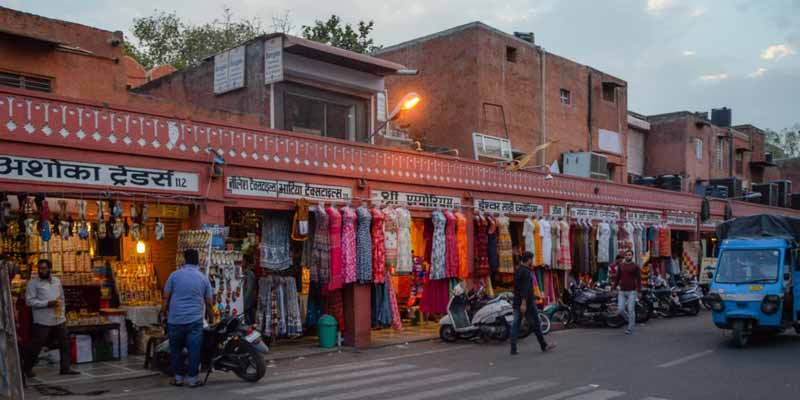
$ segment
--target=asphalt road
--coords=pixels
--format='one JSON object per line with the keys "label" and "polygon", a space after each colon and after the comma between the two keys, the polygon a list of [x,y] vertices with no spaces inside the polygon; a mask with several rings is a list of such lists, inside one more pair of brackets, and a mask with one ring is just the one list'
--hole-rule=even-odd
{"label": "asphalt road", "polygon": [[[533,336],[521,343],[521,355],[510,357],[507,345],[447,344],[433,341],[359,352],[347,352],[271,363],[266,376],[259,384],[245,384],[230,374],[214,373],[207,386],[197,389],[168,387],[166,377],[143,379],[68,388],[77,393],[100,389],[111,390],[106,394],[84,398],[103,399],[168,399],[189,398],[193,400],[248,399],[314,399],[337,400],[373,399],[389,400],[446,399],[518,399],[571,400],[642,399],[797,399],[800,392],[800,337],[792,332],[776,337],[754,339],[748,349],[736,349],[730,343],[729,338],[711,324],[709,314],[703,313],[699,317],[652,321],[631,336],[624,335],[622,330],[598,329],[575,329],[553,333],[547,338],[559,345],[553,353],[541,354]],[[27,398],[45,398],[30,389]]]}

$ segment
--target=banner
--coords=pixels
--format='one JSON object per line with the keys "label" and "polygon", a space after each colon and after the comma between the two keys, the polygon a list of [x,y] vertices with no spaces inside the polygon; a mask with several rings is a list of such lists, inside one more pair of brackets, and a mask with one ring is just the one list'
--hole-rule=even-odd
{"label": "banner", "polygon": [[659,224],[663,222],[662,216],[663,216],[661,212],[644,210],[629,209],[626,213],[626,218],[629,222],[636,223],[655,224]]}
{"label": "banner", "polygon": [[580,219],[578,218],[599,219],[613,219],[617,220],[621,219],[621,214],[619,210],[602,209],[582,207],[570,207],[569,209],[571,218]]}
{"label": "banner", "polygon": [[411,193],[394,191],[372,190],[371,197],[373,201],[379,201],[385,204],[403,205],[409,207],[429,208],[431,209],[439,207],[444,208],[456,208],[461,206],[461,199],[457,197],[428,194]]}
{"label": "banner", "polygon": [[327,201],[346,201],[352,199],[352,188],[346,187],[324,185],[298,182],[267,180],[237,176],[229,176],[226,180],[226,193],[234,195],[250,196],[270,198],[284,198],[291,199],[304,198]]}
{"label": "banner", "polygon": [[544,209],[541,205],[530,203],[526,203],[510,201],[484,200],[475,200],[475,206],[477,210],[487,212],[500,212],[512,215],[541,215]]}
{"label": "banner", "polygon": [[673,225],[690,226],[695,227],[697,223],[697,219],[694,214],[674,213],[668,213],[667,218],[667,222],[669,225]]}

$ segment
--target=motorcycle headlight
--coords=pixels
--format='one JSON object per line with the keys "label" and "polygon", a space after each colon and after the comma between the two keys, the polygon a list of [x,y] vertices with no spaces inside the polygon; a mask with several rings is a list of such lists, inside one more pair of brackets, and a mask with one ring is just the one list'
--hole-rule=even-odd
{"label": "motorcycle headlight", "polygon": [[710,305],[713,311],[720,312],[724,311],[725,307],[724,303],[721,297],[718,293],[711,293],[706,296],[706,300]]}
{"label": "motorcycle headlight", "polygon": [[761,307],[761,311],[766,314],[773,314],[777,312],[779,308],[780,297],[776,295],[766,295],[763,300]]}

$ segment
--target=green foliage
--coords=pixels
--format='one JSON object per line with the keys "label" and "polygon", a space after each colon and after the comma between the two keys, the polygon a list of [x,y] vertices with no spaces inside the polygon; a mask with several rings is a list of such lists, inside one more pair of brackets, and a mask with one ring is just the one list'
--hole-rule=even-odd
{"label": "green foliage", "polygon": [[302,25],[302,33],[305,38],[336,47],[360,53],[368,54],[383,47],[374,44],[374,40],[369,37],[374,28],[374,22],[370,20],[369,22],[359,21],[356,29],[349,23],[343,24],[337,15],[333,15],[326,21],[316,20],[312,26]]}
{"label": "green foliage", "polygon": [[180,69],[199,64],[205,58],[245,42],[264,33],[260,22],[257,18],[249,19],[235,19],[230,9],[225,7],[221,18],[208,23],[197,25],[188,24],[175,14],[156,10],[148,17],[134,19],[134,23],[131,30],[136,43],[125,42],[125,53],[135,59],[147,69],[157,65],[168,64]]}
{"label": "green foliage", "polygon": [[771,130],[766,130],[766,142],[773,150],[773,154],[776,159],[785,158],[800,157],[800,124],[796,124],[790,128],[785,128],[779,132]]}

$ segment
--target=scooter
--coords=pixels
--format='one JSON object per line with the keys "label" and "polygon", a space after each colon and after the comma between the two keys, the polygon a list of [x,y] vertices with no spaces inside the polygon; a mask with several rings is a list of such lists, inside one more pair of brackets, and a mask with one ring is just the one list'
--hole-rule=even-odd
{"label": "scooter", "polygon": [[[266,365],[264,355],[269,351],[262,339],[262,334],[253,326],[249,326],[244,323],[244,313],[237,316],[225,317],[216,324],[203,328],[203,343],[201,353],[201,370],[206,370],[205,385],[212,370],[235,373],[241,379],[248,382],[257,382],[266,374]],[[174,375],[171,366],[171,358],[168,338],[151,338],[147,345],[145,368],[153,368],[169,375]],[[184,365],[184,371],[188,366]]]}
{"label": "scooter", "polygon": [[505,296],[498,296],[494,298],[487,298],[482,296],[483,288],[469,295],[465,291],[463,286],[459,284],[453,289],[454,293],[448,304],[448,314],[439,321],[440,328],[439,333],[442,340],[450,343],[455,342],[459,339],[476,339],[504,341],[509,338],[514,316],[512,306]]}
{"label": "scooter", "polygon": [[653,309],[657,315],[669,318],[675,316],[684,315],[695,316],[699,313],[701,306],[701,296],[697,284],[693,282],[688,282],[683,288],[677,285],[673,286],[669,286],[663,278],[656,276],[652,281],[652,293],[655,300],[653,304]]}

